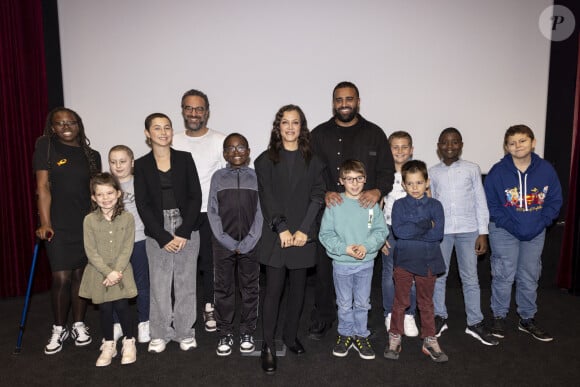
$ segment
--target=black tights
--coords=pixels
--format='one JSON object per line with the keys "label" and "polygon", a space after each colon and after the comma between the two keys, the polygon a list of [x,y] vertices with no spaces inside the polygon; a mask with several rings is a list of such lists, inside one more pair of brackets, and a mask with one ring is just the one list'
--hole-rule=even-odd
{"label": "black tights", "polygon": [[54,319],[54,324],[58,326],[65,326],[67,322],[69,309],[72,303],[73,322],[80,322],[84,321],[87,303],[84,299],[78,296],[79,290],[84,268],[67,271],[60,271],[52,272],[52,279],[51,294]]}
{"label": "black tights", "polygon": [[128,299],[120,299],[110,302],[106,302],[99,305],[101,326],[103,336],[106,341],[110,341],[114,339],[113,326],[114,323],[113,318],[113,311],[117,314],[125,337],[130,340],[134,335],[133,328],[133,324],[129,307]]}

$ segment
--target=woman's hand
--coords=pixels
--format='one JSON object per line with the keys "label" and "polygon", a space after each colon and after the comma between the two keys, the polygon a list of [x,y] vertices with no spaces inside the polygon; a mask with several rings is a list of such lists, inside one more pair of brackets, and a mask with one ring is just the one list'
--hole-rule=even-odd
{"label": "woman's hand", "polygon": [[38,238],[42,240],[46,240],[50,242],[52,238],[54,235],[54,231],[51,226],[40,226],[36,231],[35,233]]}
{"label": "woman's hand", "polygon": [[308,239],[308,236],[304,233],[300,231],[296,231],[293,236],[293,245],[299,247],[301,247],[305,245]]}
{"label": "woman's hand", "polygon": [[285,248],[293,246],[293,235],[287,230],[280,233],[279,236],[282,248]]}

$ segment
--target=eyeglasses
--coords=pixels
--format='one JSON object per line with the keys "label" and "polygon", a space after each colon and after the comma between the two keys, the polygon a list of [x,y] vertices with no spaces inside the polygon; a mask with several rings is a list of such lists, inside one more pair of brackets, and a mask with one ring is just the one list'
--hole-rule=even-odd
{"label": "eyeglasses", "polygon": [[70,127],[76,126],[78,122],[76,121],[62,121],[60,122],[53,122],[53,124],[52,125],[57,128]]}
{"label": "eyeglasses", "polygon": [[361,176],[353,177],[347,177],[341,178],[345,181],[350,184],[351,184],[355,181],[359,183],[363,183],[365,181],[366,177],[367,176],[359,175]]}
{"label": "eyeglasses", "polygon": [[196,113],[204,113],[206,110],[206,108],[201,106],[195,107],[187,105],[183,106],[182,107],[182,108],[185,112],[190,113],[191,113],[195,110]]}
{"label": "eyeglasses", "polygon": [[236,146],[232,146],[224,147],[224,152],[228,153],[232,153],[237,150],[238,153],[244,153],[246,152],[248,148],[246,146],[242,145],[238,145]]}

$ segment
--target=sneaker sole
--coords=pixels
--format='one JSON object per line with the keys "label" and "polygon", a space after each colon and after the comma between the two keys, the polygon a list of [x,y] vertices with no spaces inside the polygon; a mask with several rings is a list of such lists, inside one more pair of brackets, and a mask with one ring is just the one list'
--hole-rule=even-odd
{"label": "sneaker sole", "polygon": [[240,348],[240,353],[251,353],[255,351],[255,345],[254,347],[245,349],[241,347]]}
{"label": "sneaker sole", "polygon": [[61,346],[54,350],[50,351],[45,349],[44,352],[47,355],[52,355],[58,353],[62,350],[63,345],[61,343]]}
{"label": "sneaker sole", "polygon": [[481,342],[482,344],[490,346],[494,346],[499,344],[499,342],[490,342],[483,339],[480,335],[475,332],[471,331],[469,328],[465,328],[465,333],[473,337]]}
{"label": "sneaker sole", "polygon": [[531,332],[524,328],[519,325],[518,324],[518,329],[521,331],[531,335],[534,338],[539,341],[545,342],[549,342],[553,341],[553,337],[547,338],[541,338],[535,335]]}
{"label": "sneaker sole", "polygon": [[231,355],[232,351],[231,348],[228,352],[221,352],[218,350],[216,350],[216,354],[221,357],[225,357]]}
{"label": "sneaker sole", "polygon": [[78,347],[80,347],[88,345],[91,343],[92,343],[92,338],[89,338],[88,341],[82,342],[78,342],[80,341],[75,340],[75,345]]}
{"label": "sneaker sole", "polygon": [[354,346],[353,347],[358,353],[360,358],[366,360],[371,360],[375,359],[376,355],[375,354],[371,355],[366,355],[362,354],[358,348],[359,347]]}
{"label": "sneaker sole", "polygon": [[213,332],[217,331],[217,326],[213,328],[209,328],[206,326],[205,325],[204,330],[207,332]]}
{"label": "sneaker sole", "polygon": [[439,363],[443,363],[448,361],[448,358],[440,357],[434,357],[428,349],[422,348],[422,352],[426,355],[430,357],[434,362]]}
{"label": "sneaker sole", "polygon": [[448,328],[447,324],[444,324],[439,331],[440,332],[437,332],[435,336],[438,338],[441,336],[444,331],[448,330]]}
{"label": "sneaker sole", "polygon": [[504,333],[492,332],[491,335],[497,338],[503,339],[505,336],[505,334]]}
{"label": "sneaker sole", "polygon": [[349,352],[351,347],[349,347],[346,352],[335,352],[333,349],[332,354],[332,355],[336,357],[342,358],[347,356]]}

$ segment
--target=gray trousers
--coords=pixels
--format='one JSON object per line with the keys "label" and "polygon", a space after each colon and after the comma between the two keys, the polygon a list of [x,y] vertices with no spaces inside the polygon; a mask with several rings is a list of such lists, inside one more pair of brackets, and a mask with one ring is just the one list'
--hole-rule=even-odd
{"label": "gray trousers", "polygon": [[[150,275],[150,333],[152,339],[163,339],[167,341],[180,341],[186,338],[195,337],[194,325],[196,321],[196,309],[197,303],[196,290],[197,257],[199,252],[200,240],[198,231],[193,231],[183,250],[177,253],[172,253],[165,250],[153,239],[147,236],[146,245]],[[181,225],[182,219],[178,209],[164,210],[164,229],[174,235],[175,229]],[[173,285],[174,303],[172,307],[172,284]]]}

